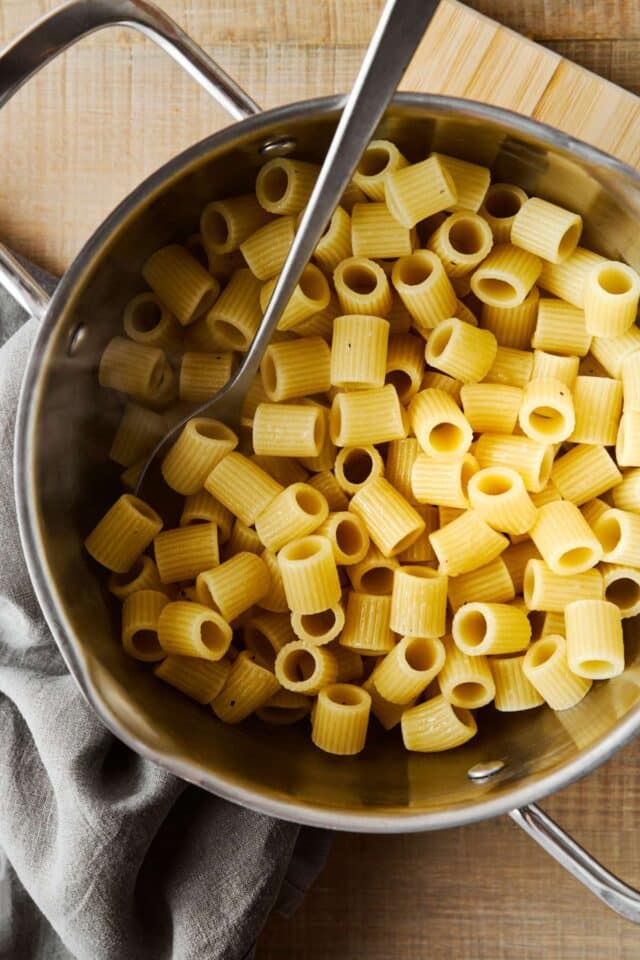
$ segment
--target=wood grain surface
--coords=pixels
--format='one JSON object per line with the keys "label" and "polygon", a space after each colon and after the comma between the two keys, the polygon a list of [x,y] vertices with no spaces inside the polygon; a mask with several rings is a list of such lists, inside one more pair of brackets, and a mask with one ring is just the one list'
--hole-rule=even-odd
{"label": "wood grain surface", "polygon": [[[613,916],[505,818],[452,831],[395,837],[338,835],[327,868],[293,920],[271,919],[258,948],[258,960],[629,960],[640,958],[640,930]],[[54,271],[62,271],[96,225],[126,192],[173,154],[228,123],[224,113],[152,44],[123,29],[92,36],[52,65],[19,93],[0,118],[0,237]],[[465,47],[464,61],[452,59],[443,46],[423,70],[427,86],[510,104],[560,124],[572,124],[581,110],[594,138],[611,137],[640,161],[640,120],[635,99],[605,84],[594,101],[583,73],[558,59],[564,56],[640,94],[640,4],[635,0],[475,0],[469,5],[546,46],[555,57],[528,46],[525,83],[510,83],[495,54],[521,49],[519,41],[483,21],[477,26],[493,56],[477,71],[484,52],[475,42]],[[161,0],[162,4],[264,107],[348,89],[384,0]],[[640,745],[632,744],[596,773],[545,802],[545,808],[611,868],[640,886]],[[58,0],[0,0],[0,43],[4,43],[53,6]],[[550,95],[551,80],[559,71],[580,101]],[[614,105],[625,113],[622,128],[610,123]]]}

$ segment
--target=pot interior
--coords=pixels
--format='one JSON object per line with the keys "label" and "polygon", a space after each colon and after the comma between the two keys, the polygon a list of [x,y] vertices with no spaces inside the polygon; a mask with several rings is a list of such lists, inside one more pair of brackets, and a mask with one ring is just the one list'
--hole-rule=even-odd
{"label": "pot interior", "polygon": [[[218,723],[209,709],[194,704],[154,678],[148,667],[124,656],[119,640],[119,605],[105,589],[105,576],[82,549],[82,540],[119,491],[119,468],[108,460],[108,450],[124,401],[97,386],[98,357],[111,336],[122,331],[122,310],[129,298],[144,288],[139,269],[147,256],[162,244],[183,240],[197,229],[200,209],[209,200],[252,190],[263,143],[285,133],[296,142],[294,157],[321,160],[336,122],[336,100],[289,108],[250,120],[187,151],[139,188],[94,236],[61,284],[36,348],[26,383],[27,429],[20,442],[26,462],[18,498],[27,503],[27,552],[44,608],[69,665],[94,706],[123,739],[181,775],[223,795],[271,813],[338,828],[396,830],[447,826],[495,813],[555,788],[600,760],[634,730],[640,691],[637,626],[626,620],[628,670],[619,678],[595,685],[586,699],[574,709],[555,715],[547,707],[511,716],[485,707],[478,716],[479,735],[465,746],[445,754],[409,755],[402,749],[399,730],[386,735],[376,727],[363,755],[349,759],[331,758],[312,747],[306,726],[271,729],[251,720],[235,728]],[[411,160],[419,160],[432,148],[491,166],[494,180],[520,183],[527,191],[580,211],[586,222],[584,244],[640,268],[639,196],[636,180],[578,145],[572,149],[560,135],[520,123],[510,114],[446,99],[399,95],[378,134],[394,140]],[[472,765],[500,759],[505,768],[491,780],[474,784],[466,774]]]}

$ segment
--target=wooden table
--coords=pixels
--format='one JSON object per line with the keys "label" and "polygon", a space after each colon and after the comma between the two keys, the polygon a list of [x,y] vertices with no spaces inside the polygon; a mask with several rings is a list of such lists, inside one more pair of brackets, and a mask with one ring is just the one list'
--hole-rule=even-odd
{"label": "wooden table", "polygon": [[[337,837],[328,867],[293,920],[271,919],[262,938],[258,960],[539,960],[635,960],[640,954],[640,930],[620,920],[592,898],[505,818],[443,833],[394,837],[347,835]],[[37,77],[4,111],[0,123],[0,154],[3,158],[0,198],[0,235],[13,246],[53,270],[61,272],[93,228],[128,190],[177,151],[225,124],[225,114],[153,46],[129,32],[117,31],[91,37]],[[265,106],[345,90],[354,76],[383,0],[161,0],[165,8]],[[474,0],[475,7],[635,92],[640,92],[640,4],[634,1]],[[544,807],[610,867],[640,885],[640,745],[629,746],[603,769],[546,802]],[[2,44],[55,4],[57,0],[0,0],[0,40]]]}

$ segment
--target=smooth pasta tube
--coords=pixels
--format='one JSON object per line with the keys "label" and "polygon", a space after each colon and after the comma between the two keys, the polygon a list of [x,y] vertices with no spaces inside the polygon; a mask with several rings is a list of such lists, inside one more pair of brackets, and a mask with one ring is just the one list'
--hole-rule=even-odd
{"label": "smooth pasta tube", "polygon": [[591,352],[593,357],[605,370],[612,377],[618,379],[622,377],[623,364],[628,357],[640,349],[640,328],[635,324],[625,333],[616,337],[594,337],[591,346]]}
{"label": "smooth pasta tube", "polygon": [[531,380],[524,389],[519,415],[519,425],[525,435],[541,443],[552,444],[564,442],[573,432],[575,425],[574,403],[570,389],[562,381],[547,378]]}
{"label": "smooth pasta tube", "polygon": [[[330,288],[326,278],[319,268],[312,264],[307,264],[294,291],[281,315],[277,329],[283,331],[292,329],[328,307],[330,300]],[[277,282],[278,277],[275,277],[265,283],[260,292],[260,305],[262,313],[266,311]]]}
{"label": "smooth pasta tube", "polygon": [[397,221],[407,228],[412,228],[419,222],[443,210],[450,209],[456,204],[458,197],[452,176],[438,156],[431,156],[426,160],[389,171],[385,178],[385,201],[390,212]]}
{"label": "smooth pasta tube", "polygon": [[291,613],[291,622],[293,630],[298,638],[320,646],[330,643],[341,633],[345,622],[345,613],[342,604],[338,603],[332,607],[314,614]]}
{"label": "smooth pasta tube", "polygon": [[327,519],[318,527],[316,532],[330,541],[335,559],[337,564],[348,566],[361,562],[367,554],[370,543],[370,539],[363,521],[358,516],[345,511],[330,513]]}
{"label": "smooth pasta tube", "polygon": [[545,488],[550,478],[553,466],[553,447],[524,436],[486,433],[482,435],[475,444],[474,453],[481,469],[492,467],[509,467],[520,474],[528,491],[534,493],[539,492]]}
{"label": "smooth pasta tube", "polygon": [[232,639],[232,629],[218,613],[201,604],[187,601],[175,601],[165,605],[159,615],[157,629],[160,646],[167,654],[192,657],[208,660],[219,661],[226,654]]}
{"label": "smooth pasta tube", "polygon": [[553,263],[559,263],[567,260],[574,252],[578,244],[582,231],[582,218],[577,214],[537,197],[531,197],[523,203],[513,221],[511,232],[511,243]]}
{"label": "smooth pasta tube", "polygon": [[385,381],[389,325],[387,321],[378,316],[371,316],[355,314],[337,317],[334,324],[334,332],[331,350],[331,361],[330,376],[332,385],[346,390],[383,387]]}
{"label": "smooth pasta tube", "polygon": [[533,643],[526,652],[523,662],[523,672],[528,680],[553,710],[564,710],[576,705],[589,691],[592,681],[574,674],[570,669],[567,657],[567,646],[565,638],[559,635],[548,635]]}
{"label": "smooth pasta tube", "polygon": [[200,219],[200,231],[205,248],[217,254],[231,253],[239,248],[243,241],[271,219],[269,215],[258,202],[254,194],[249,194],[208,203],[202,211]]}
{"label": "smooth pasta tube", "polygon": [[282,485],[248,458],[234,451],[226,456],[211,472],[205,481],[205,489],[233,514],[248,525],[253,524],[258,516],[283,489]]}
{"label": "smooth pasta tube", "polygon": [[289,608],[293,612],[305,614],[315,614],[332,607],[339,602],[341,592],[336,563],[330,541],[324,537],[313,535],[289,542],[279,552],[278,559],[283,585]]}
{"label": "smooth pasta tube", "polygon": [[238,436],[220,421],[200,417],[189,420],[163,460],[161,467],[163,477],[168,486],[183,495],[195,494],[203,488],[205,480],[213,468],[238,445]]}
{"label": "smooth pasta tube", "polygon": [[530,531],[531,538],[536,545],[544,560],[553,572],[567,576],[581,573],[595,566],[603,557],[602,546],[575,504],[568,501],[555,501],[544,505],[538,511],[536,520]]}
{"label": "smooth pasta tube", "polygon": [[217,661],[205,660],[189,656],[168,656],[153,670],[156,676],[191,698],[202,704],[210,703],[221,691],[228,677],[231,667],[230,661],[225,658]]}
{"label": "smooth pasta tube", "polygon": [[162,528],[162,519],[147,503],[129,494],[122,494],[102,518],[86,539],[84,544],[85,548],[96,561],[116,574],[124,574],[131,568]]}
{"label": "smooth pasta tube", "polygon": [[255,655],[256,661],[273,671],[276,654],[287,644],[296,640],[296,636],[292,627],[290,617],[285,613],[263,613],[253,616],[243,627],[243,638],[246,649]]}
{"label": "smooth pasta tube", "polygon": [[465,709],[474,709],[484,706],[492,701],[495,695],[495,685],[487,657],[482,655],[469,656],[461,651],[449,636],[442,641],[445,651],[445,659],[444,664],[438,676],[438,684],[445,699],[454,706]]}
{"label": "smooth pasta tube", "polygon": [[518,186],[506,183],[494,183],[489,186],[479,213],[488,223],[492,231],[495,244],[502,244],[510,241],[513,222],[518,212],[527,199],[527,194]]}
{"label": "smooth pasta tube", "polygon": [[445,661],[445,651],[442,642],[436,638],[404,636],[376,667],[374,682],[377,690],[384,699],[392,703],[401,704],[408,704],[424,691],[441,670]]}
{"label": "smooth pasta tube", "polygon": [[640,298],[640,278],[635,270],[621,262],[607,260],[599,264],[587,273],[584,284],[583,303],[586,329],[591,336],[614,337],[624,334],[635,322]]}
{"label": "smooth pasta tube", "polygon": [[176,583],[180,581],[193,580],[202,571],[217,565],[219,560],[218,529],[216,523],[208,522],[179,527],[159,533],[154,540],[154,548],[155,558],[162,584]]}
{"label": "smooth pasta tube", "polygon": [[521,388],[503,384],[475,383],[465,383],[460,392],[460,397],[465,417],[475,433],[497,433],[512,434],[515,428],[524,392]]}
{"label": "smooth pasta tube", "polygon": [[273,214],[297,214],[305,207],[315,184],[320,168],[314,164],[286,158],[276,157],[264,165],[259,171],[255,187],[257,200],[264,209]]}
{"label": "smooth pasta tube", "polygon": [[462,652],[470,656],[487,655],[501,655],[520,652],[526,650],[531,640],[531,625],[525,612],[510,604],[479,602],[468,602],[455,612],[452,623],[452,635],[455,643]]}
{"label": "smooth pasta tube", "polygon": [[596,569],[590,569],[582,573],[570,576],[556,573],[550,569],[544,561],[532,557],[527,563],[524,574],[523,587],[524,600],[529,609],[560,613],[564,612],[565,605],[577,599],[603,599],[603,581],[601,573]]}
{"label": "smooth pasta tube", "polygon": [[167,424],[165,419],[161,414],[130,402],[126,407],[113,440],[109,454],[110,459],[125,467],[130,466],[142,459],[146,459],[157,444],[163,439],[167,431]]}
{"label": "smooth pasta tube", "polygon": [[524,655],[520,656],[498,657],[491,658],[490,665],[496,689],[494,704],[497,711],[504,712],[512,712],[534,708],[544,703],[544,699],[526,677],[523,670]]}
{"label": "smooth pasta tube", "polygon": [[350,446],[342,448],[336,456],[334,472],[337,481],[341,488],[349,495],[355,494],[367,483],[371,480],[384,475],[384,462],[381,455],[374,445],[365,446]]}
{"label": "smooth pasta tube", "polygon": [[170,352],[178,350],[182,341],[182,336],[179,325],[168,309],[163,305],[155,294],[148,292],[144,292],[133,297],[127,304],[123,313],[123,324],[126,335],[133,341]]}
{"label": "smooth pasta tube", "polygon": [[200,603],[219,612],[226,621],[233,621],[255,603],[259,603],[267,594],[271,587],[271,578],[268,568],[261,557],[249,552],[242,552],[236,554],[220,565],[200,572],[196,579],[196,594]]}
{"label": "smooth pasta tube", "polygon": [[409,407],[409,416],[412,428],[423,451],[433,458],[462,458],[472,442],[473,432],[462,412],[450,395],[439,389],[429,388],[416,394]]}
{"label": "smooth pasta tube", "polygon": [[[558,380],[567,385],[570,389],[574,388],[579,370],[580,358],[576,356],[562,356],[541,350],[535,350],[533,354],[533,364],[531,376],[532,380],[549,378]],[[574,409],[576,406],[576,396],[574,392]],[[579,416],[576,408],[576,418]]]}
{"label": "smooth pasta tube", "polygon": [[484,566],[465,574],[449,578],[448,585],[448,600],[454,613],[465,604],[472,601],[491,603],[506,603],[515,597],[514,582],[503,558],[504,554]]}
{"label": "smooth pasta tube", "polygon": [[147,346],[122,337],[113,337],[101,355],[98,373],[99,386],[120,391],[143,400],[152,397],[160,387],[166,363],[164,352],[156,347]]}
{"label": "smooth pasta tube", "polygon": [[325,521],[329,512],[327,501],[320,492],[304,483],[294,483],[289,486],[272,501],[257,517],[255,523],[256,532],[266,548],[276,553],[286,543],[311,533]]}
{"label": "smooth pasta tube", "polygon": [[333,443],[339,446],[355,446],[382,443],[406,437],[407,432],[402,409],[395,388],[389,384],[383,387],[336,394],[332,404],[330,416],[330,433]]}
{"label": "smooth pasta tube", "polygon": [[399,258],[392,268],[392,283],[420,333],[426,335],[442,321],[455,315],[457,304],[457,296],[438,256],[431,250],[418,250]]}
{"label": "smooth pasta tube", "polygon": [[234,354],[228,350],[216,353],[203,353],[187,352],[183,354],[180,368],[179,381],[179,396],[181,400],[191,404],[202,404],[215,395],[230,379],[233,369]]}
{"label": "smooth pasta tube", "polygon": [[262,311],[260,305],[260,284],[248,269],[243,268],[235,271],[218,299],[201,323],[205,332],[205,342],[195,342],[194,346],[209,349],[209,344],[215,345],[214,349],[225,349],[245,351],[253,339],[262,318]]}
{"label": "smooth pasta tube", "polygon": [[523,479],[518,472],[511,468],[502,466],[483,468],[470,478],[468,486],[468,498],[471,506],[483,520],[495,529],[510,534],[524,534],[533,527],[537,519],[538,511],[526,490]]}
{"label": "smooth pasta tube", "polygon": [[584,303],[584,294],[586,279],[591,270],[599,264],[603,263],[605,258],[578,245],[572,254],[566,260],[556,263],[548,261],[544,262],[539,281],[540,287],[562,300],[581,308]]}
{"label": "smooth pasta tube", "polygon": [[158,621],[162,611],[169,601],[165,593],[152,589],[142,589],[125,596],[122,611],[122,642],[125,652],[136,659],[146,662],[154,662],[164,658],[165,653],[158,639]]}
{"label": "smooth pasta tube", "polygon": [[371,703],[371,698],[368,692],[360,687],[344,683],[335,683],[320,689],[312,720],[312,742],[320,749],[332,754],[344,756],[357,754],[364,748],[368,726]]}
{"label": "smooth pasta tube", "polygon": [[411,471],[411,488],[413,496],[419,503],[465,508],[469,506],[467,488],[470,480],[479,468],[474,457],[468,453],[456,460],[435,459],[421,452],[416,458]]}
{"label": "smooth pasta tube", "polygon": [[389,210],[385,203],[356,203],[351,210],[351,245],[354,256],[375,259],[388,259],[406,256],[411,253],[412,246],[410,229],[399,222]]}
{"label": "smooth pasta tube", "polygon": [[576,443],[610,446],[615,444],[622,407],[622,386],[619,381],[604,377],[578,376],[573,387],[573,403],[575,411],[575,427],[569,439]]}
{"label": "smooth pasta tube", "polygon": [[440,257],[446,273],[450,278],[462,276],[469,273],[485,259],[493,245],[493,236],[490,226],[481,216],[467,210],[463,210],[447,218],[429,238],[428,247]]}
{"label": "smooth pasta tube", "polygon": [[313,256],[319,267],[326,273],[331,275],[340,262],[352,256],[351,239],[351,218],[342,206],[338,206],[332,216],[327,229],[316,246]]}
{"label": "smooth pasta tube", "polygon": [[537,287],[533,286],[521,304],[513,307],[505,307],[486,304],[482,304],[481,323],[483,328],[493,333],[499,345],[517,349],[529,349],[536,325],[539,299],[539,293]]}
{"label": "smooth pasta tube", "polygon": [[429,365],[446,373],[462,383],[478,382],[486,376],[495,361],[497,346],[496,339],[490,331],[477,328],[453,317],[441,321],[429,336],[425,352],[426,361]]}
{"label": "smooth pasta tube", "polygon": [[261,403],[257,408],[253,424],[253,444],[255,452],[259,455],[269,455],[277,457],[314,457],[319,455],[325,440],[326,422],[322,407],[301,405]]}
{"label": "smooth pasta tube", "polygon": [[258,229],[242,242],[240,250],[253,276],[262,282],[267,281],[278,274],[284,263],[294,239],[296,230],[295,220],[293,216],[282,216],[275,219]]}
{"label": "smooth pasta tube", "polygon": [[404,711],[401,718],[403,744],[407,750],[418,752],[439,752],[456,748],[471,739],[477,732],[477,725],[473,715],[469,710],[452,704],[444,696],[439,695]]}
{"label": "smooth pasta tube", "polygon": [[498,307],[515,307],[522,304],[538,279],[542,268],[542,261],[535,255],[506,243],[495,246],[483,262],[474,272],[471,278],[471,289],[481,302]]}
{"label": "smooth pasta tube", "polygon": [[385,370],[385,383],[394,385],[402,404],[408,404],[420,388],[424,369],[424,349],[423,340],[409,333],[393,335],[389,337]]}
{"label": "smooth pasta tube", "polygon": [[611,508],[602,513],[592,524],[593,531],[602,546],[603,552],[602,559],[609,563],[620,564],[631,567],[640,567],[640,515],[615,508]]}
{"label": "smooth pasta tube", "polygon": [[531,378],[533,363],[533,352],[521,350],[506,347],[498,346],[495,361],[484,379],[487,383],[504,384],[524,388],[526,384]]}
{"label": "smooth pasta tube", "polygon": [[340,262],[335,269],[333,279],[335,289],[343,314],[362,314],[384,318],[391,308],[393,299],[388,279],[382,267],[375,261],[361,257],[351,257]]}
{"label": "smooth pasta tube", "polygon": [[562,355],[584,357],[588,352],[591,345],[591,334],[587,331],[584,313],[582,309],[564,301],[540,297],[536,327],[531,342],[534,348]]}
{"label": "smooth pasta tube", "polygon": [[567,660],[572,673],[588,679],[609,679],[623,672],[625,664],[624,644],[620,610],[615,604],[604,600],[578,600],[568,604],[565,610]]}
{"label": "smooth pasta tube", "polygon": [[424,521],[414,508],[382,477],[378,477],[365,485],[352,499],[348,509],[362,519],[372,540],[385,556],[392,556],[404,550],[420,536],[425,527]]}
{"label": "smooth pasta tube", "polygon": [[395,573],[391,601],[391,613],[390,624],[393,631],[404,636],[427,638],[443,636],[445,632],[447,601],[448,577],[427,567],[404,565]]}
{"label": "smooth pasta tube", "polygon": [[363,561],[348,567],[347,572],[354,590],[379,596],[392,594],[394,571],[400,566],[396,559],[385,557],[373,542]]}
{"label": "smooth pasta tube", "polygon": [[339,641],[341,646],[354,650],[363,656],[382,656],[394,648],[395,641],[390,628],[391,598],[387,595],[368,594],[350,591],[347,600],[344,627]]}
{"label": "smooth pasta tube", "polygon": [[640,467],[640,411],[628,410],[623,413],[619,423],[615,452],[618,465],[625,467]]}
{"label": "smooth pasta tube", "polygon": [[153,291],[183,326],[189,325],[213,306],[220,290],[220,284],[183,246],[173,244],[159,249],[147,259],[142,269],[142,275]]}
{"label": "smooth pasta tube", "polygon": [[414,436],[406,439],[392,441],[388,446],[385,467],[385,475],[387,479],[402,496],[410,502],[414,501],[412,486],[412,470],[416,460],[421,451],[418,441]]}
{"label": "smooth pasta tube", "polygon": [[640,570],[616,564],[602,563],[600,569],[603,578],[604,590],[604,599],[615,604],[618,608],[623,619],[634,617],[640,613]]}
{"label": "smooth pasta tube", "polygon": [[385,183],[387,174],[394,170],[400,169],[407,166],[408,162],[395,144],[390,141],[380,139],[371,141],[362,156],[353,177],[353,183],[362,190],[363,194],[371,200],[384,201],[385,197]]}
{"label": "smooth pasta tube", "polygon": [[141,555],[134,563],[130,569],[123,573],[112,573],[109,578],[108,585],[108,590],[123,602],[129,595],[138,591],[151,590],[163,591],[155,562],[148,555]]}
{"label": "smooth pasta tube", "polygon": [[338,664],[333,652],[325,646],[319,646],[304,640],[298,640],[284,646],[277,654],[275,664],[275,675],[280,685],[286,690],[307,695],[316,695],[325,687],[335,682],[338,675]]}
{"label": "smooth pasta tube", "polygon": [[241,721],[267,703],[278,690],[280,685],[273,673],[257,663],[249,651],[242,651],[233,663],[225,684],[222,690],[212,702],[212,708],[216,716],[225,723],[234,724]]}
{"label": "smooth pasta tube", "polygon": [[497,558],[509,545],[507,538],[494,530],[473,510],[469,510],[457,518],[431,534],[430,540],[439,563],[440,572],[453,577],[463,574],[484,566]]}
{"label": "smooth pasta tube", "polygon": [[321,337],[303,337],[295,340],[272,343],[266,350],[261,365],[262,380],[267,397],[273,402],[280,402],[328,391],[330,387],[331,353],[330,348]]}
{"label": "smooth pasta tube", "polygon": [[622,475],[615,462],[604,446],[578,444],[554,462],[551,474],[552,482],[563,497],[579,506],[599,496],[614,487],[621,481]]}
{"label": "smooth pasta tube", "polygon": [[457,196],[456,202],[449,208],[453,211],[462,210],[477,212],[481,207],[490,183],[490,171],[487,167],[444,154],[433,153],[432,157],[437,158],[453,180]]}

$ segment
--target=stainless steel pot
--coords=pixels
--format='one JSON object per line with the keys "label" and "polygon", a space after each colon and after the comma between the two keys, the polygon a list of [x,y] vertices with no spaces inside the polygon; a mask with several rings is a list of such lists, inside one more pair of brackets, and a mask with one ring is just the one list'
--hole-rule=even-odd
{"label": "stainless steel pot", "polygon": [[[147,668],[124,657],[118,639],[117,614],[99,575],[82,548],[82,539],[115,496],[117,475],[107,456],[120,404],[98,388],[95,368],[102,349],[120,327],[123,305],[141,288],[140,265],[155,248],[192,233],[204,202],[251,189],[257,168],[268,155],[293,153],[304,159],[319,159],[326,149],[341,106],[341,97],[324,98],[263,112],[165,15],[143,0],[73,0],[41,21],[0,55],[0,105],[33,73],[78,38],[113,23],[134,27],[156,41],[241,122],[191,147],[146,180],[110,215],[76,257],[50,301],[4,248],[0,253],[0,280],[42,322],[23,383],[16,433],[15,488],[23,547],[37,596],[69,669],[102,721],[130,747],[185,779],[230,800],[274,816],[328,828],[360,831],[399,832],[448,828],[506,812],[568,870],[623,916],[640,923],[640,895],[600,866],[533,803],[591,771],[632,738],[640,727],[640,646],[637,625],[627,622],[628,669],[617,679],[595,686],[583,703],[560,715],[545,709],[511,717],[483,710],[478,737],[462,748],[442,755],[406,755],[394,736],[374,737],[361,757],[337,760],[314,750],[305,731],[283,728],[276,733],[250,721],[238,728],[221,725],[197,706],[158,684]],[[432,147],[491,165],[497,179],[517,182],[530,192],[568,205],[586,218],[585,243],[640,268],[640,176],[626,165],[553,129],[504,110],[447,97],[403,93],[395,98],[379,133],[396,141],[411,159],[421,158]]]}

